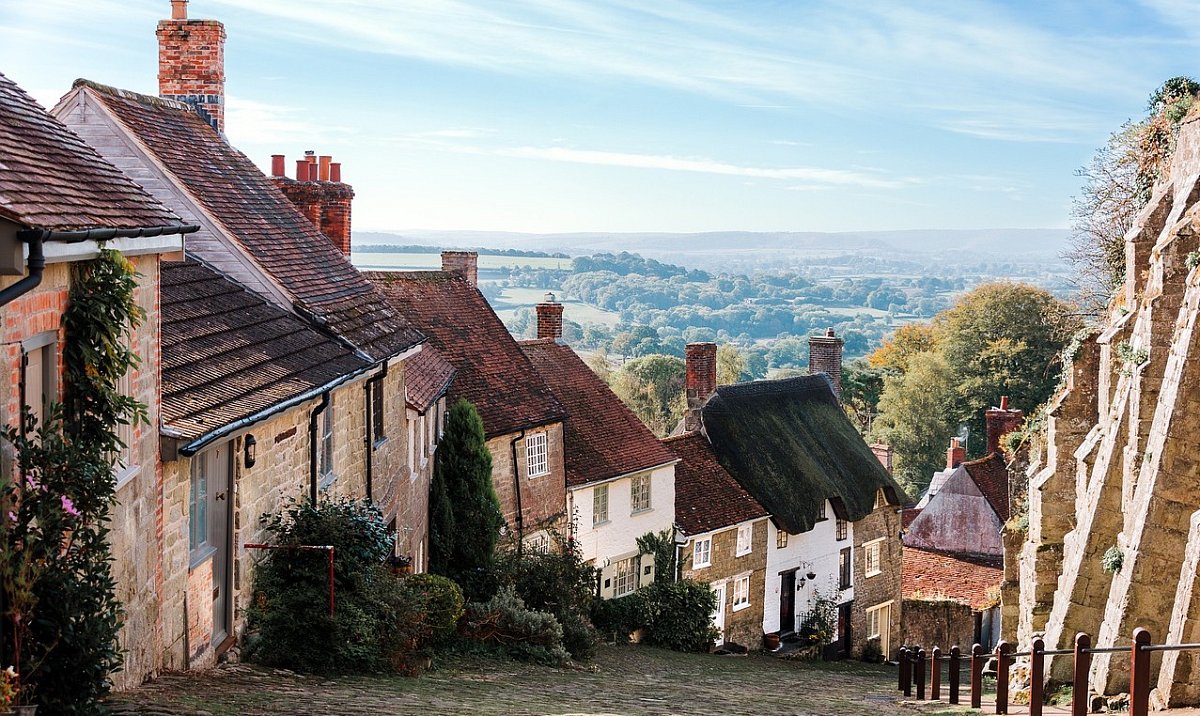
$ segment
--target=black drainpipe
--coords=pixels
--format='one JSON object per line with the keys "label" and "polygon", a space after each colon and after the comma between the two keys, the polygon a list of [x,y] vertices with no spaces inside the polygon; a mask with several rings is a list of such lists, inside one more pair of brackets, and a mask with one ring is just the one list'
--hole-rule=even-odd
{"label": "black drainpipe", "polygon": [[309,422],[310,454],[310,499],[312,506],[316,507],[318,498],[317,453],[317,421],[320,415],[328,408],[330,401],[330,394],[328,391],[322,394],[320,403],[315,407],[310,415]]}
{"label": "black drainpipe", "polygon": [[[45,264],[42,232],[30,232],[27,238],[29,249],[29,255],[27,261],[28,275],[0,292],[0,306],[7,304],[38,286],[42,281]],[[26,232],[20,232],[17,236],[22,237]]]}
{"label": "black drainpipe", "polygon": [[521,479],[516,447],[517,443],[525,437],[526,431],[523,427],[520,433],[512,440],[510,444],[514,474],[514,479],[516,514],[517,534],[517,556],[521,556],[523,549],[524,523],[523,519],[521,489]]}
{"label": "black drainpipe", "polygon": [[373,403],[372,384],[379,390],[382,390],[383,380],[388,374],[388,363],[385,358],[380,372],[368,379],[364,385],[366,425],[365,430],[366,454],[365,469],[366,467],[365,480],[366,498],[373,503],[373,452],[374,448],[373,423]]}

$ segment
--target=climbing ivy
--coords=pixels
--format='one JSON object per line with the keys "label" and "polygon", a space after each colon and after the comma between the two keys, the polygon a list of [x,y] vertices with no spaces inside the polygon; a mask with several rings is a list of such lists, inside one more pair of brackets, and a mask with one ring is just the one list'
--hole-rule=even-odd
{"label": "climbing ivy", "polygon": [[51,407],[45,424],[38,426],[27,410],[23,415],[24,431],[7,425],[3,435],[13,448],[16,475],[4,484],[9,514],[0,537],[7,552],[26,555],[29,598],[21,618],[24,635],[19,652],[24,688],[46,712],[58,714],[100,714],[99,699],[111,688],[111,674],[123,663],[118,641],[122,612],[112,572],[108,525],[116,489],[114,467],[123,445],[117,426],[146,422],[146,406],[118,391],[118,380],[139,364],[129,339],[146,314],[134,301],[138,274],[121,253],[105,249],[97,259],[74,265],[68,306],[63,319],[65,333],[63,405]]}

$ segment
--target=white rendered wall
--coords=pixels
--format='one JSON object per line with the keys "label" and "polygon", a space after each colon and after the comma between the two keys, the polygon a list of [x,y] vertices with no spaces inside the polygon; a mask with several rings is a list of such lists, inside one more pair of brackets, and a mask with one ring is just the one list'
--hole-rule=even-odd
{"label": "white rendered wall", "polygon": [[[636,539],[649,532],[658,532],[671,529],[674,523],[675,486],[674,481],[674,464],[634,475],[651,474],[650,509],[631,513],[631,499],[632,475],[601,483],[595,483],[568,489],[568,508],[574,527],[574,534],[585,560],[594,560],[597,567],[604,567],[607,560],[631,555],[637,551]],[[594,490],[601,485],[608,486],[608,522],[593,526]]]}
{"label": "white rendered wall", "polygon": [[816,594],[835,596],[838,603],[844,603],[853,599],[853,588],[839,590],[839,550],[853,546],[853,523],[847,522],[846,540],[836,540],[836,518],[832,506],[826,502],[827,519],[816,523],[813,529],[805,533],[789,535],[787,548],[778,548],[778,530],[773,521],[768,521],[768,536],[763,629],[765,634],[780,631],[780,573],[797,568],[797,583],[810,570],[816,574],[815,580],[805,580],[805,584],[796,591],[795,611],[798,623],[811,608]]}

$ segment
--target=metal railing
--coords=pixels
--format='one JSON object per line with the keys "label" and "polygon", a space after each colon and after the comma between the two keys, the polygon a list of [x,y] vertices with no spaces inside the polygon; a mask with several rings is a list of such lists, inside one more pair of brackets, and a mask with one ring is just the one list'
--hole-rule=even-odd
{"label": "metal railing", "polygon": [[[1045,700],[1045,658],[1052,656],[1073,655],[1071,716],[1083,716],[1089,712],[1089,673],[1093,654],[1128,653],[1130,660],[1130,716],[1148,716],[1150,692],[1152,688],[1150,662],[1152,653],[1160,651],[1200,650],[1200,643],[1152,644],[1150,632],[1142,628],[1134,629],[1130,646],[1092,647],[1091,637],[1085,633],[1077,633],[1072,649],[1046,650],[1042,638],[1034,639],[1027,651],[1016,651],[1013,644],[1003,640],[992,653],[985,652],[979,644],[973,644],[967,663],[970,706],[977,709],[982,707],[984,665],[989,658],[996,658],[996,685],[995,714],[1007,714],[1009,705],[1010,668],[1018,658],[1029,658],[1029,716],[1042,716]],[[960,704],[960,678],[964,665],[959,646],[952,646],[946,656],[936,645],[929,654],[920,646],[906,646],[900,648],[898,688],[906,697],[912,697],[915,686],[917,700],[926,700],[926,681],[930,700],[942,699],[942,668],[945,664],[948,678],[947,703]]]}

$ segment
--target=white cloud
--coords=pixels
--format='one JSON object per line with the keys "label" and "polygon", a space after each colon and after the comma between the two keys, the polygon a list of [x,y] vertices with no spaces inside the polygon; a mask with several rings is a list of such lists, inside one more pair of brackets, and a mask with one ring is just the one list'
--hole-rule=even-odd
{"label": "white cloud", "polygon": [[290,141],[312,142],[316,140],[327,141],[350,132],[349,128],[316,123],[304,118],[306,113],[303,108],[265,103],[233,95],[226,95],[225,130],[233,144],[255,144],[278,145]]}

